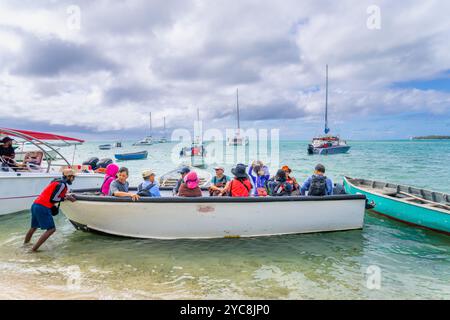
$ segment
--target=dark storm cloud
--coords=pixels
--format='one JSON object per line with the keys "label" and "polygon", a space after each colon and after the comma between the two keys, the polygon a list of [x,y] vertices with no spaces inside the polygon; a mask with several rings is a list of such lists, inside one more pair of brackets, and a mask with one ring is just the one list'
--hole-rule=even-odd
{"label": "dark storm cloud", "polygon": [[[306,115],[305,111],[292,102],[288,101],[275,101],[275,102],[259,105],[251,105],[245,106],[241,105],[240,112],[240,119],[244,121],[258,121],[263,120],[286,119],[295,119],[304,117]],[[210,112],[209,116],[219,119],[224,118],[236,118],[236,107],[227,106],[219,109],[213,114]]]}
{"label": "dark storm cloud", "polygon": [[254,42],[250,41],[244,45],[232,43],[222,43],[217,39],[212,39],[194,55],[181,55],[166,57],[159,57],[152,66],[153,70],[162,76],[173,79],[194,80],[212,80],[220,84],[226,84],[253,83],[261,80],[261,65],[272,65],[272,66],[298,63],[299,59],[298,46],[290,39],[277,39]]}
{"label": "dark storm cloud", "polygon": [[97,49],[90,46],[77,44],[54,38],[50,39],[41,40],[31,37],[27,37],[24,42],[24,47],[20,56],[18,57],[16,66],[12,69],[12,73],[24,76],[50,77],[66,73],[80,73],[93,72],[102,70],[109,71],[114,71],[118,69],[117,65],[102,55]]}
{"label": "dark storm cloud", "polygon": [[104,103],[109,104],[116,104],[122,102],[144,102],[154,100],[162,95],[161,94],[160,90],[153,88],[146,87],[139,85],[128,84],[124,86],[119,86],[108,89],[104,92]]}

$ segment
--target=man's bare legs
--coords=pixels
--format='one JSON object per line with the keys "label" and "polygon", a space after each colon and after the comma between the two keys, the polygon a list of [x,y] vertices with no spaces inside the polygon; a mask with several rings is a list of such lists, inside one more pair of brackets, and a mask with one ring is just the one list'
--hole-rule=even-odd
{"label": "man's bare legs", "polygon": [[30,242],[33,235],[37,229],[38,228],[30,228],[25,237],[24,244],[28,244]]}
{"label": "man's bare legs", "polygon": [[[36,252],[39,248],[56,230],[55,228],[52,228],[43,233],[37,242],[32,248],[32,252]],[[25,239],[25,244],[30,242],[28,241],[30,241],[33,234],[36,230],[35,228],[31,228],[28,232]]]}

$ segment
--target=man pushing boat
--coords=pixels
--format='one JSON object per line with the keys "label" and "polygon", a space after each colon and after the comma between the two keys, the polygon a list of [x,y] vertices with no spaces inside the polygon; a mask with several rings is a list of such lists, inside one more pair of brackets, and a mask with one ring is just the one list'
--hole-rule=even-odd
{"label": "man pushing boat", "polygon": [[76,175],[74,169],[64,169],[62,178],[55,179],[49,184],[35,200],[31,208],[31,227],[27,233],[25,239],[24,244],[28,244],[37,229],[41,229],[46,230],[41,236],[37,242],[32,248],[32,252],[36,252],[39,248],[56,230],[56,229],[53,217],[59,213],[59,204],[66,199],[71,201],[75,201],[75,198],[66,194],[68,190],[68,185],[71,185],[75,179]]}

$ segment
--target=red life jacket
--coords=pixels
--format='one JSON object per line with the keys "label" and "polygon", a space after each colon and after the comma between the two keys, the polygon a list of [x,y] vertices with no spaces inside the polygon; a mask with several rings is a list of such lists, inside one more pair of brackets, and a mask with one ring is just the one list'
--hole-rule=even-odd
{"label": "red life jacket", "polygon": [[241,181],[237,179],[233,179],[231,182],[231,197],[249,197],[252,186],[249,180],[245,179]]}
{"label": "red life jacket", "polygon": [[68,188],[66,183],[61,179],[55,179],[48,185],[36,199],[34,202],[48,208],[53,208],[54,204],[59,202],[63,200],[67,192]]}

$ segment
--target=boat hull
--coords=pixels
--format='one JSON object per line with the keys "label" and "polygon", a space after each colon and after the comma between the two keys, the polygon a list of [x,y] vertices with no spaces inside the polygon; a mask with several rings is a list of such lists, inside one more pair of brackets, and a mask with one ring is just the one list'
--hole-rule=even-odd
{"label": "boat hull", "polygon": [[332,154],[340,154],[347,153],[350,149],[352,147],[348,146],[335,146],[337,147],[319,148],[309,147],[308,149],[308,153],[311,154],[327,155]]}
{"label": "boat hull", "polygon": [[139,160],[146,159],[148,156],[148,152],[143,152],[141,153],[119,154],[115,154],[115,158],[118,160],[124,161],[129,160]]}
{"label": "boat hull", "polygon": [[[15,173],[2,173],[0,176],[0,215],[4,215],[26,210],[29,210],[34,200],[53,179],[62,177],[60,173],[20,173],[20,177]],[[99,174],[79,174],[70,188],[100,188],[104,178],[104,176]]]}
{"label": "boat hull", "polygon": [[365,207],[365,196],[333,196],[316,199],[312,197],[292,197],[279,200],[272,198],[266,200],[261,198],[175,198],[171,197],[155,198],[150,198],[136,202],[118,200],[113,202],[107,197],[97,197],[85,200],[90,197],[77,195],[77,202],[63,202],[62,211],[76,227],[84,230],[135,238],[176,239],[189,239],[269,236],[273,235],[320,232],[337,231],[359,229],[363,227]]}
{"label": "boat hull", "polygon": [[428,208],[411,203],[407,203],[391,198],[387,196],[367,191],[353,184],[345,177],[344,182],[345,191],[350,194],[362,194],[366,196],[369,202],[373,201],[375,204],[375,208],[373,212],[381,214],[395,220],[412,225],[429,229],[443,233],[450,234],[450,214],[441,211]]}

